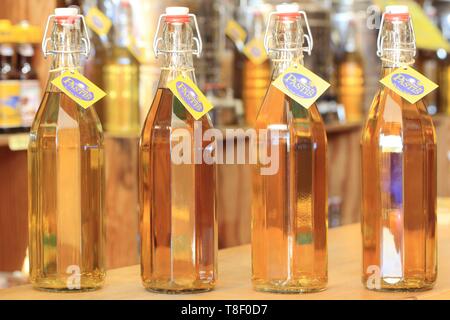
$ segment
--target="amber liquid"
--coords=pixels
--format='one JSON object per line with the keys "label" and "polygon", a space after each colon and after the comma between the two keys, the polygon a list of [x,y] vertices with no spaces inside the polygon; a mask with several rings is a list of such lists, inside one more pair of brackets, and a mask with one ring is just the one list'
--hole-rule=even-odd
{"label": "amber liquid", "polygon": [[364,93],[364,76],[363,63],[361,57],[356,53],[348,53],[345,59],[339,63],[338,70],[338,99],[339,103],[342,103],[345,109],[346,116],[346,120],[350,122],[361,121],[363,115]]}
{"label": "amber liquid", "polygon": [[369,289],[382,290],[419,290],[432,288],[437,275],[436,228],[436,141],[435,132],[431,117],[427,114],[425,102],[421,100],[414,104],[410,104],[391,90],[385,88],[376,95],[363,132],[362,142],[363,209],[362,224],[363,246],[363,282]]}
{"label": "amber liquid", "polygon": [[243,86],[242,89],[242,94],[246,124],[253,126],[255,123],[257,114],[271,81],[271,73],[270,62],[267,61],[259,65],[255,64],[246,58],[243,66],[242,81]]}
{"label": "amber liquid", "polygon": [[104,228],[103,223],[104,199],[104,157],[102,129],[93,107],[86,110],[79,106],[64,94],[56,91],[46,92],[31,129],[30,141],[28,153],[29,161],[29,209],[30,281],[35,288],[52,291],[85,291],[98,289],[103,285],[105,277],[103,257]]}
{"label": "amber liquid", "polygon": [[[270,135],[271,127],[279,131],[279,171],[274,175],[261,175],[260,169],[265,166],[257,165],[253,174],[252,239],[253,283],[255,290],[286,293],[323,291],[327,284],[327,162],[326,158],[327,144],[326,132],[320,114],[314,104],[307,110],[271,85],[256,120],[256,129],[267,129]],[[268,147],[272,146],[268,141]]]}
{"label": "amber liquid", "polygon": [[[141,268],[143,285],[147,290],[166,293],[183,293],[207,291],[214,289],[217,275],[217,225],[215,196],[216,176],[215,165],[201,164],[174,164],[171,160],[171,149],[177,143],[176,138],[192,139],[192,156],[196,152],[203,154],[209,143],[197,144],[194,140],[194,119],[168,89],[159,88],[143,129],[140,145],[140,193],[141,215]],[[203,131],[211,127],[208,117],[204,116],[199,120]]]}

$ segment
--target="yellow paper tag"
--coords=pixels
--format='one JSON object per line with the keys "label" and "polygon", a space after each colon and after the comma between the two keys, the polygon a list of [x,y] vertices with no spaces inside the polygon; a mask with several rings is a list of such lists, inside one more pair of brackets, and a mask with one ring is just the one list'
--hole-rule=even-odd
{"label": "yellow paper tag", "polygon": [[29,142],[29,135],[27,134],[14,134],[16,135],[11,135],[8,140],[8,145],[10,150],[13,151],[20,151],[27,150]]}
{"label": "yellow paper tag", "polygon": [[86,23],[88,27],[100,36],[102,36],[107,35],[112,25],[112,23],[110,19],[102,12],[96,7],[92,7],[88,12],[85,19],[86,19]]}
{"label": "yellow paper tag", "polygon": [[236,21],[232,19],[230,19],[227,24],[225,31],[225,34],[236,44],[245,42],[245,41],[247,37],[247,33],[243,27]]}
{"label": "yellow paper tag", "polygon": [[290,67],[273,82],[273,85],[294,100],[304,107],[308,108],[315,103],[318,98],[330,87],[330,84],[300,64],[299,66]]}
{"label": "yellow paper tag", "polygon": [[416,2],[409,0],[375,0],[375,4],[383,8],[388,5],[407,5],[410,13],[415,33],[416,44],[418,48],[435,51],[442,48],[450,52],[450,45],[439,29],[427,15],[422,7]]}
{"label": "yellow paper tag", "polygon": [[438,87],[438,85],[433,82],[417,71],[410,67],[402,67],[397,69],[387,76],[380,81],[383,85],[392,90],[403,98],[409,102],[413,104]]}
{"label": "yellow paper tag", "polygon": [[168,83],[168,87],[172,92],[184,106],[187,110],[194,118],[196,120],[198,120],[211,110],[213,109],[213,106],[204,95],[193,81],[189,79],[182,76],[180,76]]}
{"label": "yellow paper tag", "polygon": [[133,36],[131,36],[131,40],[129,46],[128,44],[128,49],[132,55],[137,59],[140,64],[144,64],[147,62],[145,48],[139,46],[137,39]]}
{"label": "yellow paper tag", "polygon": [[106,93],[99,88],[85,77],[76,71],[72,72],[71,71],[67,71],[60,76],[52,81],[52,83],[69,97],[82,107],[86,109],[94,104],[101,99],[106,96]]}
{"label": "yellow paper tag", "polygon": [[264,43],[262,39],[255,38],[248,42],[245,46],[243,51],[244,53],[253,63],[258,65],[264,63],[268,58],[266,51],[264,47]]}

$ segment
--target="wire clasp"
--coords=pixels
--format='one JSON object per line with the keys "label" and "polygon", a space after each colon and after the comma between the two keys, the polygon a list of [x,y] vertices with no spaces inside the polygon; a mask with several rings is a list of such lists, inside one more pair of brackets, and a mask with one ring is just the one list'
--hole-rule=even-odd
{"label": "wire clasp", "polygon": [[81,53],[87,57],[88,57],[90,52],[91,46],[89,37],[85,20],[83,15],[77,14],[72,17],[81,19],[84,32],[84,36],[80,39],[84,44],[84,50],[80,51],[66,51],[52,50],[48,50],[48,44],[51,40],[51,38],[47,36],[48,31],[51,20],[57,16],[53,14],[48,17],[42,41],[42,50],[45,58],[50,55],[58,53]]}
{"label": "wire clasp", "polygon": [[[185,52],[191,52],[199,58],[200,57],[202,52],[203,46],[197,20],[195,15],[193,14],[187,14],[187,15],[194,24],[197,36],[194,36],[193,39],[196,45],[196,49],[194,50],[182,51]],[[153,45],[153,49],[156,59],[161,53],[168,52],[163,50],[159,49],[159,44],[163,39],[159,36],[161,28],[162,19],[172,15],[166,14],[161,14],[159,18],[154,40]],[[174,51],[169,51],[172,52]]]}
{"label": "wire clasp", "polygon": [[416,42],[414,28],[410,18],[409,18],[408,22],[411,28],[412,34],[412,42],[406,44],[408,45],[412,45],[412,48],[407,49],[403,48],[383,48],[384,40],[385,39],[382,35],[385,16],[386,13],[383,13],[381,18],[380,27],[377,39],[377,56],[381,58],[384,54],[384,51],[395,51],[412,52],[415,57],[417,48],[416,47]]}
{"label": "wire clasp", "polygon": [[[298,12],[301,17],[302,15],[305,22],[306,27],[307,31],[307,34],[303,34],[303,36],[307,43],[307,47],[303,47],[301,51],[308,53],[310,56],[313,48],[313,38],[311,32],[311,31],[307,17],[305,11],[298,11]],[[269,16],[267,25],[264,38],[264,46],[268,54],[272,50],[269,46],[270,42],[272,39],[272,35],[269,35],[269,32],[273,15],[278,14],[280,14],[277,12],[271,12]]]}

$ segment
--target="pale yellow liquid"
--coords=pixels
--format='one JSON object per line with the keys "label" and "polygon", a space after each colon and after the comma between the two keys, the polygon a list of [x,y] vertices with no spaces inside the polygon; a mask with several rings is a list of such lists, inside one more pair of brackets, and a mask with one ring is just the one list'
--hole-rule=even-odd
{"label": "pale yellow liquid", "polygon": [[[143,129],[140,145],[140,193],[141,215],[141,274],[144,287],[151,291],[167,293],[184,293],[208,291],[214,288],[217,276],[217,223],[215,203],[216,170],[215,165],[201,164],[173,164],[171,160],[171,149],[176,143],[174,138],[183,134],[176,129],[185,128],[193,138],[194,119],[168,89],[159,89]],[[192,154],[196,151],[203,153],[209,143],[205,143],[201,145],[193,144]],[[206,115],[200,119],[203,131],[211,127]]]}
{"label": "pale yellow liquid", "polygon": [[103,259],[104,239],[103,215],[104,209],[104,160],[103,137],[99,121],[93,107],[84,110],[62,92],[46,92],[31,129],[31,136],[28,153],[29,161],[29,225],[30,281],[35,288],[52,291],[67,291],[71,292],[93,290],[100,288],[104,284],[105,272]]}
{"label": "pale yellow liquid", "polygon": [[255,166],[253,177],[252,224],[252,246],[253,286],[258,291],[289,293],[312,292],[324,290],[327,284],[327,163],[326,158],[327,142],[325,129],[320,115],[315,105],[306,110],[272,85],[265,98],[256,121],[256,128],[263,129],[275,128],[280,131],[279,170],[275,175],[265,176],[260,174],[261,164]]}
{"label": "pale yellow liquid", "polygon": [[425,103],[421,100],[412,105],[389,89],[384,88],[375,98],[363,132],[362,141],[363,208],[362,223],[363,247],[363,271],[362,280],[365,286],[377,290],[422,290],[431,288],[435,282],[437,273],[436,238],[436,143],[435,132],[431,117],[427,113]]}
{"label": "pale yellow liquid", "polygon": [[127,49],[123,48],[114,48],[112,57],[103,68],[104,78],[104,89],[107,94],[103,103],[104,125],[106,132],[116,135],[123,136],[134,136],[139,134],[140,130],[139,99],[139,65],[137,61]]}

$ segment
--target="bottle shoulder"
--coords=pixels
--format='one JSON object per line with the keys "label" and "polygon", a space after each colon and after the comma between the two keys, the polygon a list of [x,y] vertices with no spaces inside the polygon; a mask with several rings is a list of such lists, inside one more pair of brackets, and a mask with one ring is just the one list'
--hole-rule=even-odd
{"label": "bottle shoulder", "polygon": [[316,103],[307,108],[304,107],[294,100],[273,86],[271,86],[268,91],[263,101],[258,114],[256,122],[263,126],[276,123],[290,125],[294,126],[299,123],[310,123],[324,128],[324,124]]}
{"label": "bottle shoulder", "polygon": [[31,131],[37,134],[41,132],[40,128],[46,128],[46,130],[51,130],[58,131],[67,129],[68,130],[89,132],[89,134],[96,139],[103,139],[103,132],[100,121],[94,108],[94,106],[84,109],[73,101],[62,92],[45,92],[43,99],[39,108],[32,126]]}
{"label": "bottle shoulder", "polygon": [[432,117],[428,114],[425,100],[421,99],[415,103],[410,103],[394,92],[386,88],[382,88],[375,96],[366,122],[362,134],[362,143],[377,143],[382,136],[398,136],[406,143],[412,143],[416,144],[424,143],[431,144],[436,143],[436,135]]}

